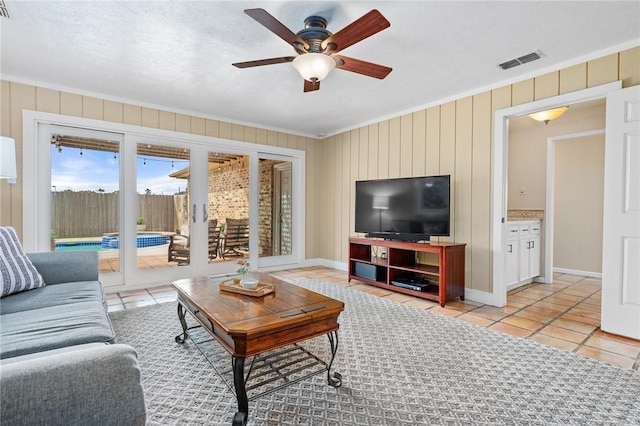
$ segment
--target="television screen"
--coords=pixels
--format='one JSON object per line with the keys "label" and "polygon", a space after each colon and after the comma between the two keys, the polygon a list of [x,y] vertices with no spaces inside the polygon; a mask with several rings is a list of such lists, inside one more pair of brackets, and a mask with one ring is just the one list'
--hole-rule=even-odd
{"label": "television screen", "polygon": [[381,237],[390,239],[413,240],[428,240],[430,236],[448,236],[450,231],[450,176],[447,175],[360,181],[356,181],[355,232],[367,233],[370,237]]}

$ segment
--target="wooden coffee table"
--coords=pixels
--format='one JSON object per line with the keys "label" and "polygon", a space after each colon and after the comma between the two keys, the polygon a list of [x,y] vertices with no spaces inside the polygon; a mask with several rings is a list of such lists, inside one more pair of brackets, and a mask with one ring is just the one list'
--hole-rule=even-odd
{"label": "wooden coffee table", "polygon": [[331,374],[331,367],[338,348],[338,317],[344,309],[344,303],[264,274],[252,274],[262,283],[275,284],[275,292],[259,297],[244,295],[220,290],[219,284],[225,278],[206,278],[184,279],[174,282],[173,286],[177,292],[178,308],[178,316],[184,332],[175,337],[178,343],[184,343],[190,330],[185,319],[186,312],[190,313],[196,320],[232,357],[233,380],[238,403],[238,412],[234,415],[233,425],[245,425],[248,417],[248,401],[244,371],[245,359],[326,334],[331,346],[331,360],[326,365],[328,384],[338,388],[341,384],[341,376],[337,373]]}

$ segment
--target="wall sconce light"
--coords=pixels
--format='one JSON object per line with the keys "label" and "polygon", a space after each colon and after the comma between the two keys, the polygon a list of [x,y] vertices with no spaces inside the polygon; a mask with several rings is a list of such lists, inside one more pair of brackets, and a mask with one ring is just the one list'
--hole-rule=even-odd
{"label": "wall sconce light", "polygon": [[537,121],[543,122],[547,124],[551,121],[557,119],[567,111],[569,107],[565,106],[549,110],[541,111],[531,114],[528,116]]}
{"label": "wall sconce light", "polygon": [[17,174],[16,158],[15,147],[15,140],[8,137],[0,136],[0,179],[7,179],[7,183],[12,184],[16,184]]}

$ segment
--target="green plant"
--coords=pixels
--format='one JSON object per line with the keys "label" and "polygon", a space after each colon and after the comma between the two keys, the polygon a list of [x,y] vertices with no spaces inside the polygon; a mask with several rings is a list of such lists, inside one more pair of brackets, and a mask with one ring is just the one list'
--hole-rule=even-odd
{"label": "green plant", "polygon": [[138,217],[136,222],[138,226],[139,225],[144,225],[145,223],[145,218],[143,217]]}
{"label": "green plant", "polygon": [[245,259],[241,259],[237,261],[237,264],[240,265],[239,270],[238,268],[237,273],[243,276],[250,272],[249,271],[250,264],[249,262],[244,260]]}

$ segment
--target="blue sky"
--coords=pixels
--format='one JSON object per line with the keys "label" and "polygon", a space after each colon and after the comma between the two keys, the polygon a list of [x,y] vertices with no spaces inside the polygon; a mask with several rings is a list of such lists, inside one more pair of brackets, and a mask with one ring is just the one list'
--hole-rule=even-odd
{"label": "blue sky", "polygon": [[[52,190],[61,191],[67,190],[80,191],[96,191],[101,188],[108,193],[119,190],[119,175],[120,157],[118,153],[114,161],[114,153],[83,149],[81,157],[79,149],[63,147],[60,154],[52,144],[51,153],[51,180]],[[172,163],[170,159],[155,157],[137,157],[137,193],[143,193],[149,188],[153,194],[162,194],[169,195],[185,190],[187,180],[171,178],[167,175],[189,166],[187,161],[174,161],[172,170]],[[143,164],[146,158],[146,165]]]}

